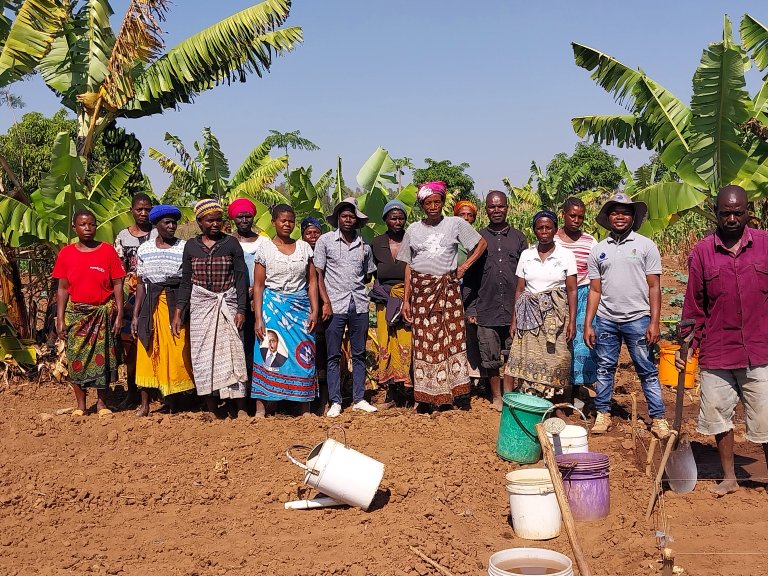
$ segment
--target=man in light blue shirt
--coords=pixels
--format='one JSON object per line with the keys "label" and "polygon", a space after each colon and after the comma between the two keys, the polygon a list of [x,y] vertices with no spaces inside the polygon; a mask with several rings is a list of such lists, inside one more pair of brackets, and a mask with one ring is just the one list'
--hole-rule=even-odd
{"label": "man in light blue shirt", "polygon": [[336,230],[322,235],[316,243],[313,260],[319,274],[319,288],[323,303],[322,318],[327,324],[325,332],[328,358],[327,372],[329,397],[331,405],[326,416],[337,417],[341,412],[341,389],[339,363],[345,327],[349,330],[353,370],[353,409],[368,412],[377,410],[364,399],[366,366],[366,340],[368,329],[368,314],[369,300],[365,287],[376,268],[371,249],[363,240],[358,232],[369,220],[357,207],[356,200],[350,197],[337,204],[327,220]]}

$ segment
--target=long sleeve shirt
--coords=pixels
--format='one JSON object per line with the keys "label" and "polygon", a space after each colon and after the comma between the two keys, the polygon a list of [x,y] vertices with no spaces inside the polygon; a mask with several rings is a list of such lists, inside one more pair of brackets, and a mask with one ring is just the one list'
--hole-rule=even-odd
{"label": "long sleeve shirt", "polygon": [[695,321],[692,347],[699,350],[699,365],[705,369],[734,369],[766,365],[768,361],[768,232],[747,228],[743,232],[741,244],[735,253],[728,250],[716,233],[706,237],[697,243],[689,257],[689,277],[682,314],[682,319],[691,319]]}
{"label": "long sleeve shirt", "polygon": [[225,292],[234,286],[237,292],[237,306],[238,312],[246,313],[248,304],[247,269],[244,258],[244,254],[239,242],[233,236],[225,235],[210,248],[206,247],[199,235],[185,243],[182,264],[182,277],[177,298],[177,308],[183,311],[188,307],[193,284],[217,293]]}

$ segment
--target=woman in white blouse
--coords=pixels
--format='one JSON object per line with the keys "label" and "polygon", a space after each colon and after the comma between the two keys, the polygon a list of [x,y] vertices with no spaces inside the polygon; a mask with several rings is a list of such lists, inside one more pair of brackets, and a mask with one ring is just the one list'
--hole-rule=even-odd
{"label": "woman in white blouse", "polygon": [[518,391],[561,401],[568,391],[571,359],[569,343],[576,334],[576,316],[577,266],[573,252],[553,242],[558,228],[557,216],[549,211],[540,211],[533,218],[533,228],[538,242],[521,253],[516,272],[518,282],[515,298],[515,306],[510,328],[512,343],[504,377],[513,379],[513,387]]}
{"label": "woman in white blouse", "polygon": [[271,242],[261,242],[255,254],[253,293],[256,345],[254,349],[254,357],[251,396],[256,399],[256,417],[264,417],[275,401],[286,400],[300,402],[302,414],[309,411],[309,404],[316,396],[315,371],[315,341],[313,332],[318,318],[318,299],[317,276],[312,260],[312,250],[308,243],[291,237],[295,227],[295,212],[289,205],[281,204],[273,208],[271,219],[277,233]]}

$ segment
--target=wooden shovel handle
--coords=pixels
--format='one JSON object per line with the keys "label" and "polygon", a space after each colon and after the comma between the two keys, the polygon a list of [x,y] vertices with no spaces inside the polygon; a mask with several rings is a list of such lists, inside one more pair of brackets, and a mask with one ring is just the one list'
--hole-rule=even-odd
{"label": "wooden shovel handle", "polygon": [[543,450],[544,460],[550,475],[562,516],[573,554],[577,564],[579,571],[582,576],[591,576],[592,574],[578,539],[575,522],[573,518],[568,500],[552,448],[542,424],[539,423],[535,425],[536,433]]}

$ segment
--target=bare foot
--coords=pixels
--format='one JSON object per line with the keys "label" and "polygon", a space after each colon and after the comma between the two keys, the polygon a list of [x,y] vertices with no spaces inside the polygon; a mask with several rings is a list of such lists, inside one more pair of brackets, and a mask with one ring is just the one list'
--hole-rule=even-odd
{"label": "bare foot", "polygon": [[266,411],[264,410],[257,410],[254,417],[260,419],[264,419],[266,416]]}
{"label": "bare foot", "polygon": [[503,403],[501,398],[498,398],[494,399],[491,405],[491,407],[495,410],[499,412],[502,412],[503,408]]}
{"label": "bare foot", "polygon": [[709,491],[719,498],[731,493],[733,493],[739,490],[739,485],[735,479],[726,479],[715,485],[709,487]]}
{"label": "bare foot", "polygon": [[389,409],[395,407],[395,402],[393,401],[388,401],[381,404],[378,404],[377,406],[379,410],[384,410]]}
{"label": "bare foot", "polygon": [[136,410],[135,413],[136,417],[146,417],[149,415],[150,411],[148,407],[139,406]]}

